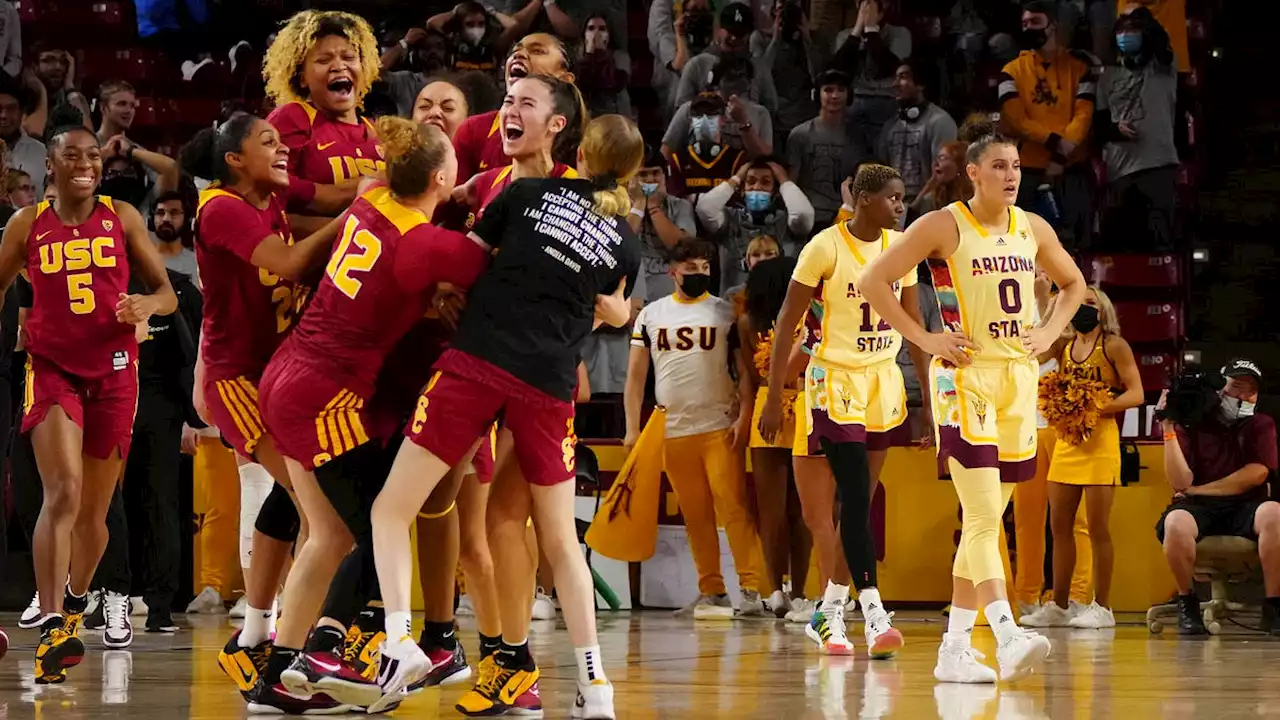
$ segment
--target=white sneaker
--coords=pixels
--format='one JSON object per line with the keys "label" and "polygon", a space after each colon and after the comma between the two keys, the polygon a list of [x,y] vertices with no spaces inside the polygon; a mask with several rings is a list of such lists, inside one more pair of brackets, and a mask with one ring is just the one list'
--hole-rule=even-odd
{"label": "white sneaker", "polygon": [[795,598],[791,600],[791,607],[790,611],[786,613],[785,618],[788,622],[800,624],[805,624],[809,623],[818,604],[816,601],[803,598]]}
{"label": "white sneaker", "polygon": [[955,642],[948,642],[945,638],[939,649],[937,663],[934,670],[935,679],[943,683],[981,684],[997,682],[998,677],[996,671],[982,663],[984,655],[966,644]]}
{"label": "white sneaker", "polygon": [[87,617],[94,614],[98,611],[106,591],[103,588],[98,590],[91,590],[87,593],[88,597],[88,601],[83,615]]}
{"label": "white sneaker", "polygon": [[459,604],[455,612],[455,617],[475,617],[475,611],[470,598],[467,594],[463,594],[459,599]]}
{"label": "white sneaker", "polygon": [[431,662],[422,649],[408,635],[393,641],[389,639],[383,643],[377,681],[382,688],[383,697],[367,708],[367,714],[377,714],[388,708],[401,702],[407,695],[407,688],[424,678],[432,666]]}
{"label": "white sneaker", "polygon": [[131,605],[130,615],[136,617],[144,617],[149,615],[149,609],[141,596],[130,597]]}
{"label": "white sneaker", "polygon": [[556,608],[552,600],[540,586],[536,590],[531,612],[531,618],[534,620],[554,620],[556,616]]}
{"label": "white sneaker", "polygon": [[1038,611],[1041,606],[1039,603],[1028,603],[1018,602],[1019,617],[1024,617],[1032,614]]}
{"label": "white sneaker", "polygon": [[606,680],[600,680],[587,685],[579,684],[576,698],[570,717],[574,720],[615,720],[614,701],[614,690],[612,684]]}
{"label": "white sneaker", "polygon": [[852,642],[848,639],[844,613],[844,606],[837,602],[822,605],[818,610],[811,614],[811,619],[805,628],[805,635],[816,643],[823,654],[844,656],[851,655],[853,651]]}
{"label": "white sneaker", "polygon": [[986,707],[997,697],[997,689],[992,685],[971,685],[941,684],[934,687],[934,695],[937,712],[942,720],[970,720],[984,715]]}
{"label": "white sneaker", "polygon": [[130,646],[133,638],[133,629],[128,609],[130,598],[123,594],[106,591],[102,596],[105,624],[103,631],[103,646],[109,649],[122,649]]}
{"label": "white sneaker", "polygon": [[102,681],[101,702],[106,705],[118,705],[129,704],[129,686],[132,667],[132,652],[112,650],[103,653],[101,657],[102,669]]}
{"label": "white sneaker", "polygon": [[1000,680],[1008,682],[1018,680],[1034,672],[1050,654],[1051,646],[1049,639],[1036,633],[1019,628],[1018,632],[1010,639],[997,647],[997,658],[1000,669]]}
{"label": "white sneaker", "polygon": [[1088,629],[1102,629],[1115,627],[1115,619],[1112,611],[1093,602],[1086,606],[1076,615],[1069,620],[1068,625],[1073,628]]}
{"label": "white sneaker", "polygon": [[765,602],[766,608],[774,614],[778,618],[785,618],[791,607],[791,600],[786,593],[781,590],[775,590]]}
{"label": "white sneaker", "polygon": [[242,595],[229,611],[229,616],[232,618],[236,618],[243,619],[247,611],[247,595]]}
{"label": "white sneaker", "polygon": [[1021,617],[1019,624],[1024,627],[1044,628],[1055,627],[1067,627],[1072,619],[1080,612],[1079,608],[1084,607],[1072,602],[1066,610],[1052,602],[1048,602],[1032,613]]}
{"label": "white sneaker", "polygon": [[888,659],[894,657],[904,644],[904,638],[901,632],[891,626],[892,615],[877,605],[873,605],[871,609],[864,609],[864,632],[868,648],[868,656],[877,659]]}
{"label": "white sneaker", "polygon": [[[727,596],[728,595],[702,595],[691,605],[692,615],[695,620],[713,620],[732,619],[734,615],[734,610]],[[685,615],[691,609],[687,607],[677,612],[677,615]]]}
{"label": "white sneaker", "polygon": [[773,617],[771,613],[766,609],[763,601],[757,591],[747,590],[741,591],[741,603],[737,615],[741,617]]}
{"label": "white sneaker", "polygon": [[198,614],[202,613],[213,614],[220,614],[225,612],[225,607],[222,599],[217,590],[212,587],[206,586],[189,604],[186,609],[186,613]]}
{"label": "white sneaker", "polygon": [[17,624],[19,628],[26,629],[33,629],[39,627],[39,622],[42,616],[40,605],[39,595],[36,591],[28,607],[23,611]]}

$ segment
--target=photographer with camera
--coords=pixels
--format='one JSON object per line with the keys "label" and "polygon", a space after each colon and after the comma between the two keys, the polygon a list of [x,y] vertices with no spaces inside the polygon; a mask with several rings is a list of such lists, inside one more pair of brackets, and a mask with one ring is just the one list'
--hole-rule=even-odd
{"label": "photographer with camera", "polygon": [[714,21],[709,0],[685,0],[681,14],[675,16],[672,0],[654,0],[650,6],[647,31],[650,50],[654,57],[652,85],[657,92],[664,120],[669,120],[675,108],[672,101],[685,66],[691,58],[703,52],[712,40]]}
{"label": "photographer with camera", "polygon": [[[690,59],[684,68],[676,92],[674,104],[677,108],[708,89],[712,83],[712,70],[725,61],[741,59],[754,63],[752,82],[746,89],[751,100],[763,106],[772,114],[777,114],[779,103],[771,67],[765,66],[762,61],[751,61],[748,45],[754,29],[754,21],[750,7],[736,0],[725,5],[719,15],[719,27],[716,33],[716,41],[703,52]],[[768,137],[770,144],[774,138]]]}
{"label": "photographer with camera", "polygon": [[1257,363],[1238,357],[1222,368],[1221,373],[1184,372],[1161,397],[1156,409],[1163,428],[1165,473],[1175,497],[1155,527],[1178,590],[1179,630],[1185,634],[1204,634],[1206,630],[1193,584],[1197,540],[1209,536],[1236,536],[1256,540],[1263,571],[1266,597],[1262,617],[1262,630],[1280,636],[1280,504],[1268,498],[1267,479],[1277,468],[1277,437],[1274,419],[1254,411],[1262,377]]}
{"label": "photographer with camera", "polygon": [[761,69],[769,68],[778,97],[778,107],[774,119],[774,146],[781,153],[792,129],[812,118],[817,111],[818,100],[814,91],[814,79],[821,72],[823,65],[820,49],[812,40],[811,27],[799,0],[772,0],[772,28],[756,30],[750,38],[751,54]]}

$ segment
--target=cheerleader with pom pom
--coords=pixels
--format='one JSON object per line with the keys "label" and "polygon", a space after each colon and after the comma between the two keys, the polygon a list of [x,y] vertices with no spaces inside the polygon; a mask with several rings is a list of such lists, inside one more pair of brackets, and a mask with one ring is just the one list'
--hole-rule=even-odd
{"label": "cheerleader with pom pom", "polygon": [[[1121,469],[1120,436],[1117,416],[1143,403],[1143,388],[1133,352],[1121,335],[1115,308],[1102,289],[1091,287],[1071,322],[1071,330],[1042,358],[1059,357],[1060,369],[1045,375],[1041,380],[1039,406],[1044,416],[1057,435],[1049,476],[1050,521],[1053,537],[1054,600],[1023,620],[1024,625],[1035,627],[1068,626],[1078,628],[1114,628],[1115,620],[1109,605],[1114,553],[1109,527],[1109,517]],[[1076,554],[1073,526],[1082,496],[1085,500],[1092,554],[1095,595],[1093,602],[1074,614],[1068,612],[1068,601]]]}

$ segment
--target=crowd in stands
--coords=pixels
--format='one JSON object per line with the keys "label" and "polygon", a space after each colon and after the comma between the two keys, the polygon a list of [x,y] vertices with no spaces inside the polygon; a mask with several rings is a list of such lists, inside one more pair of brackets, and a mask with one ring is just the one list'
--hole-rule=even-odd
{"label": "crowd in stands", "polygon": [[[397,114],[423,122],[437,116],[452,136],[464,119],[499,107],[506,54],[519,39],[534,31],[549,31],[569,48],[574,79],[591,114],[620,113],[638,120],[650,147],[634,186],[631,225],[645,242],[641,274],[633,296],[634,313],[673,292],[671,252],[684,237],[714,242],[711,291],[727,299],[740,294],[755,263],[777,255],[794,256],[813,236],[852,210],[851,179],[866,162],[887,165],[902,175],[907,223],[968,195],[964,127],[971,114],[994,120],[1020,143],[1023,172],[1018,204],[1047,218],[1072,252],[1172,249],[1178,244],[1177,202],[1180,160],[1186,156],[1187,22],[1183,3],[1160,0],[1034,0],[1025,3],[964,0],[490,0],[466,0],[452,7],[426,2],[415,11],[369,10],[382,46],[381,77],[364,104],[366,115]],[[189,275],[197,289],[189,225],[196,206],[194,180],[178,173],[177,150],[193,130],[225,118],[233,109],[263,110],[261,56],[271,37],[253,37],[213,52],[157,58],[147,45],[116,51],[107,63],[97,47],[70,42],[57,30],[66,18],[35,0],[0,0],[0,221],[49,195],[44,138],[51,115],[63,105],[77,107],[104,147],[102,193],[129,200],[143,211],[172,271]],[[577,429],[579,437],[623,437],[621,398],[626,384],[631,328],[596,333],[585,357],[594,398]],[[139,38],[185,33],[209,19],[203,3],[109,2],[94,6],[105,32],[135,14]],[[21,349],[7,314],[20,303],[6,302],[2,353],[7,361]],[[927,272],[920,273],[922,311],[938,322]],[[199,433],[187,425],[171,452],[194,451]],[[3,381],[21,387],[22,362],[13,360]],[[906,371],[909,395],[919,398],[914,372]],[[431,82],[449,77],[448,89]]]}

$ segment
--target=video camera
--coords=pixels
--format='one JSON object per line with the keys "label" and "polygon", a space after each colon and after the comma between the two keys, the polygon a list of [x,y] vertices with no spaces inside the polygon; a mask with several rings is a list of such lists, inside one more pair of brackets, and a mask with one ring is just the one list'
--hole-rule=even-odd
{"label": "video camera", "polygon": [[1164,408],[1156,411],[1155,418],[1159,421],[1168,420],[1184,428],[1193,429],[1209,418],[1220,403],[1220,393],[1226,383],[1225,379],[1218,371],[1209,371],[1196,367],[1188,367],[1173,381],[1169,387]]}
{"label": "video camera", "polygon": [[691,53],[700,53],[711,44],[714,28],[714,17],[710,10],[688,10],[685,25],[685,37]]}
{"label": "video camera", "polygon": [[780,31],[782,39],[794,42],[800,40],[800,29],[803,11],[798,0],[785,0],[779,11],[780,19]]}

